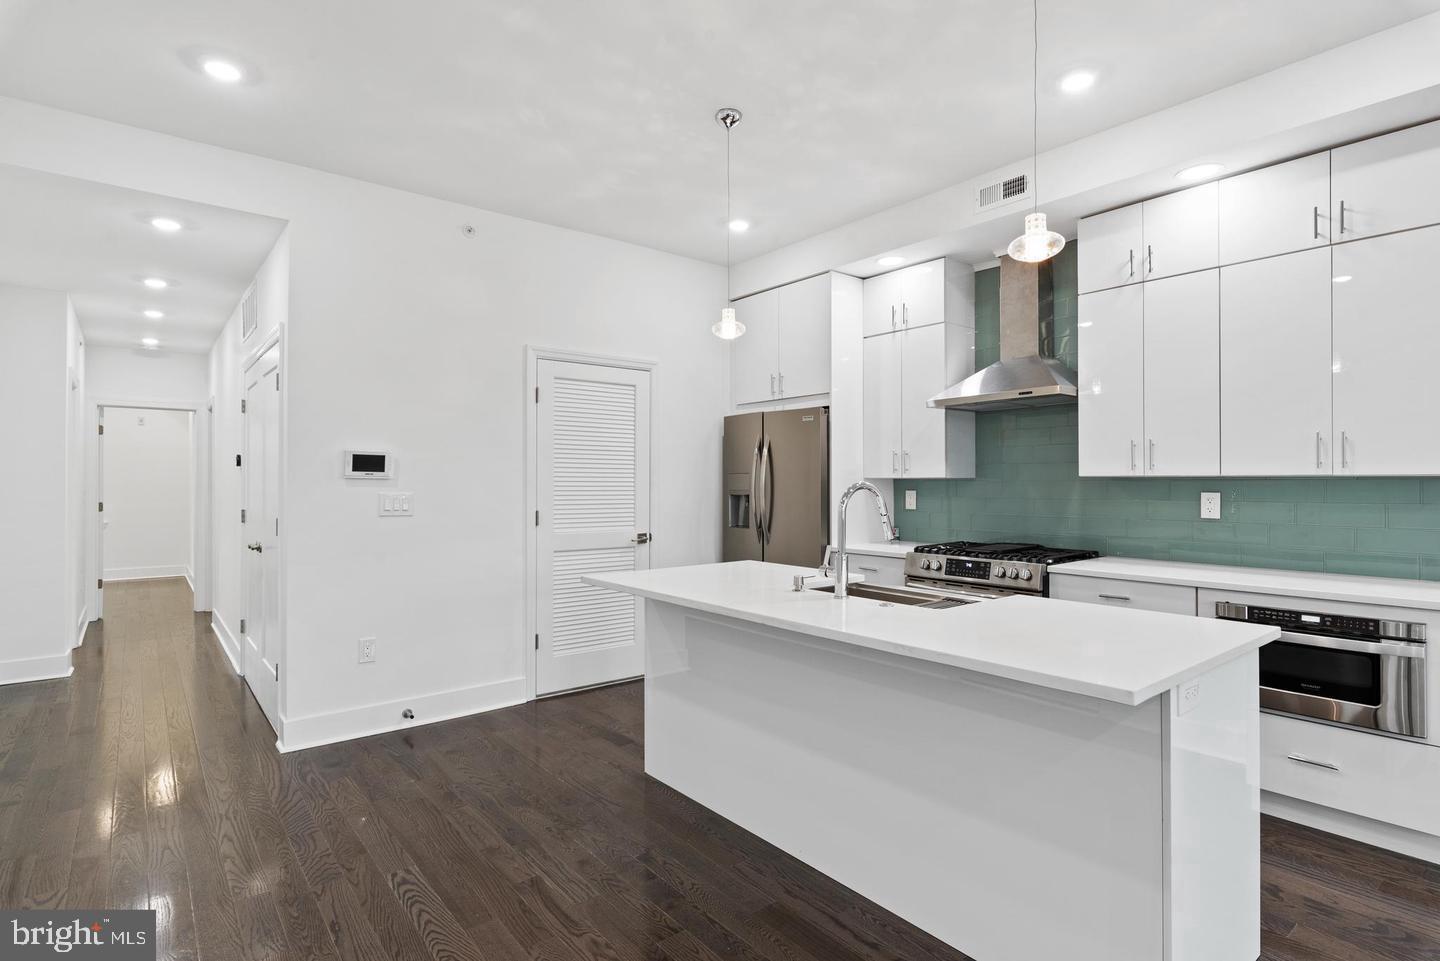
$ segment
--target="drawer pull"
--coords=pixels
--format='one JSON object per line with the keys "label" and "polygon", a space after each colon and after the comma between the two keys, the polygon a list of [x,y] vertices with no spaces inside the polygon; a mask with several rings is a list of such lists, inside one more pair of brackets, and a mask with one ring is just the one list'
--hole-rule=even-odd
{"label": "drawer pull", "polygon": [[1130,596],[1104,593],[1099,593],[1097,596],[1102,599],[1107,600],[1111,600],[1129,603],[1132,599]]}
{"label": "drawer pull", "polygon": [[1294,762],[1306,765],[1333,771],[1339,773],[1340,769],[1336,764],[1317,760],[1298,754],[1288,754],[1288,759]]}
{"label": "drawer pull", "polygon": [[857,570],[864,572],[871,573],[878,573],[879,569],[875,567],[869,567],[857,565]]}

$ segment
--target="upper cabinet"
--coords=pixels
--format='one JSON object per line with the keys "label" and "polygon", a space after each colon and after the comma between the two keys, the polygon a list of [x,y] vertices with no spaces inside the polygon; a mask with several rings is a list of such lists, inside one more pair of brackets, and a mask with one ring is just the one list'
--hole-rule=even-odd
{"label": "upper cabinet", "polygon": [[1136,204],[1079,220],[1077,234],[1077,269],[1079,293],[1083,294],[1138,282],[1143,279],[1143,235],[1141,205]]}
{"label": "upper cabinet", "polygon": [[1440,223],[1440,120],[1331,150],[1331,194],[1335,224],[1335,243]]}
{"label": "upper cabinet", "polygon": [[1144,381],[1145,473],[1150,476],[1189,476],[1218,474],[1220,467],[1220,295],[1219,270],[1212,269],[1144,284]]}
{"label": "upper cabinet", "polygon": [[866,337],[908,328],[956,321],[967,310],[973,324],[973,272],[965,265],[942,259],[911,266],[867,279],[864,283],[863,332]]}
{"label": "upper cabinet", "polygon": [[1139,476],[1143,474],[1141,451],[1144,433],[1144,293],[1141,285],[1128,285],[1080,295],[1079,304],[1081,322],[1085,327],[1078,341],[1078,375],[1079,475],[1084,476]]}
{"label": "upper cabinet", "polygon": [[1330,152],[1323,152],[1219,181],[1219,251],[1221,264],[1232,264],[1327,245],[1332,241],[1330,213]]}
{"label": "upper cabinet", "polygon": [[746,325],[746,333],[731,343],[732,402],[737,405],[767,402],[781,399],[823,394],[830,390],[833,275],[825,274],[733,302],[739,321]]}
{"label": "upper cabinet", "polygon": [[1218,192],[1216,183],[1208,183],[1142,202],[1144,250],[1144,280],[1152,280],[1216,267],[1219,263],[1218,246]]}

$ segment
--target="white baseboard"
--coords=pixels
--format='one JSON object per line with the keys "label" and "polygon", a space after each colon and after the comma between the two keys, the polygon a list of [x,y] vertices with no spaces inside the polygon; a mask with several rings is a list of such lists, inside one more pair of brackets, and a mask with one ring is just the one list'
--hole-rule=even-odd
{"label": "white baseboard", "polygon": [[243,676],[243,663],[240,657],[241,649],[237,639],[223,619],[219,612],[212,612],[211,623],[212,630],[215,634],[235,673]]}
{"label": "white baseboard", "polygon": [[90,621],[88,617],[88,605],[82,609],[77,623],[76,632],[77,630],[73,648],[79,648],[83,643]]}
{"label": "white baseboard", "polygon": [[1440,865],[1440,838],[1404,827],[1393,825],[1293,798],[1262,791],[1261,808],[1263,813]]}
{"label": "white baseboard", "polygon": [[68,677],[73,671],[70,652],[59,655],[4,661],[0,661],[0,685],[20,683]]}
{"label": "white baseboard", "polygon": [[[517,677],[460,689],[423,695],[333,712],[296,718],[282,718],[281,735],[276,747],[282,752],[290,752],[442,721],[520,704],[526,701],[524,677]],[[414,720],[405,720],[400,716],[407,707],[415,713]]]}
{"label": "white baseboard", "polygon": [[169,565],[165,566],[109,568],[102,575],[105,582],[178,577],[187,577],[185,565]]}
{"label": "white baseboard", "polygon": [[183,575],[193,595],[195,591],[193,572],[187,568]]}

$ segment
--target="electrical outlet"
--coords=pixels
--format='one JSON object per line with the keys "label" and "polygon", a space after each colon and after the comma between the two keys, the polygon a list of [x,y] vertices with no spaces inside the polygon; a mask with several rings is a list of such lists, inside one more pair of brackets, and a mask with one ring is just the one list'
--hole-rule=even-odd
{"label": "electrical outlet", "polygon": [[917,509],[917,492],[914,490],[906,490],[904,493],[904,509],[909,510],[913,510]]}
{"label": "electrical outlet", "polygon": [[378,494],[378,510],[380,517],[413,516],[413,492],[383,491]]}
{"label": "electrical outlet", "polygon": [[1200,497],[1200,515],[1202,519],[1221,519],[1221,494],[1217,492],[1201,492]]}
{"label": "electrical outlet", "polygon": [[359,651],[358,662],[362,664],[370,663],[374,663],[376,659],[376,637],[367,637],[359,639]]}
{"label": "electrical outlet", "polygon": [[1177,714],[1184,714],[1191,710],[1198,705],[1200,697],[1200,683],[1198,680],[1183,685],[1180,689],[1179,701],[1177,707]]}

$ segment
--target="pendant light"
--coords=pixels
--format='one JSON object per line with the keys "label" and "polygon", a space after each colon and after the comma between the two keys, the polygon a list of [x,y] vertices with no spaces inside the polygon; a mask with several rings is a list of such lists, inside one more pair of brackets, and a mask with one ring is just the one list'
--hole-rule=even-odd
{"label": "pendant light", "polygon": [[1042,262],[1053,257],[1063,249],[1065,241],[1062,235],[1048,229],[1046,215],[1038,210],[1038,0],[1032,0],[1032,191],[1033,205],[1032,212],[1026,215],[1024,233],[1011,242],[1008,248],[1008,255],[1014,260],[1030,263]]}
{"label": "pendant light", "polygon": [[[726,189],[727,197],[725,223],[726,239],[726,251],[725,262],[727,274],[726,294],[728,299],[729,289],[731,251],[730,253],[731,215],[731,129],[740,122],[742,115],[738,108],[726,107],[716,111],[715,120],[726,130]],[[727,306],[721,310],[720,320],[711,327],[713,335],[725,340],[733,340],[743,335],[746,331],[745,325],[737,319],[734,308]]]}

